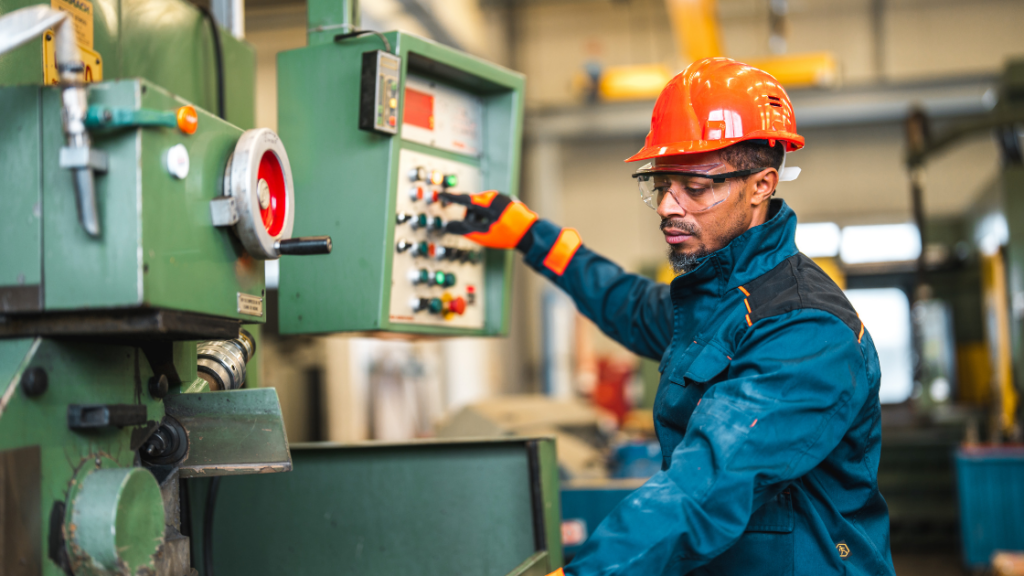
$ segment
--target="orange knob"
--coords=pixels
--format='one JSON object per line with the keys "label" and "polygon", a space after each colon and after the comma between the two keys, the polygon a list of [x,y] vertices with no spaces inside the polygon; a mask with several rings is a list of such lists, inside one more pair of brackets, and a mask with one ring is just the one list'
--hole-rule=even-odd
{"label": "orange knob", "polygon": [[198,125],[198,115],[196,109],[190,105],[181,106],[177,111],[177,125],[182,132],[190,135],[196,132]]}

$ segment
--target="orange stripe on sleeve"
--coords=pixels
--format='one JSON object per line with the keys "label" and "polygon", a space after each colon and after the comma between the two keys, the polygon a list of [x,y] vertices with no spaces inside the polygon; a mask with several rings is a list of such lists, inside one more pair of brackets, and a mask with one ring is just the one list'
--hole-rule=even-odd
{"label": "orange stripe on sleeve", "polygon": [[749,297],[750,293],[742,286],[739,286],[738,288],[744,295]]}
{"label": "orange stripe on sleeve", "polygon": [[543,263],[544,266],[557,275],[561,276],[582,243],[581,238],[577,231],[572,228],[563,228],[554,244],[549,251]]}
{"label": "orange stripe on sleeve", "polygon": [[752,324],[749,313],[748,315],[747,313],[745,316],[748,326],[752,326]]}
{"label": "orange stripe on sleeve", "polygon": [[752,311],[749,305],[748,299],[744,299],[744,303],[746,307],[748,313],[752,312]]}
{"label": "orange stripe on sleeve", "polygon": [[862,321],[862,324],[859,332],[857,338],[858,343],[860,343],[862,338],[865,331],[865,326]]}

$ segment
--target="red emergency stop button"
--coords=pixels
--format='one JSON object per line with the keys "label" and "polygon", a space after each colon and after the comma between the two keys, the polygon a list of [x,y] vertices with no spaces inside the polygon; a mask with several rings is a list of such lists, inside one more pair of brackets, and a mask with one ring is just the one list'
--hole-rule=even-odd
{"label": "red emergency stop button", "polygon": [[177,125],[182,132],[190,135],[196,132],[198,125],[198,115],[196,109],[190,105],[186,105],[178,108],[176,115]]}
{"label": "red emergency stop button", "polygon": [[466,308],[466,303],[465,299],[461,297],[457,297],[449,303],[449,310],[457,314],[461,315],[465,312]]}

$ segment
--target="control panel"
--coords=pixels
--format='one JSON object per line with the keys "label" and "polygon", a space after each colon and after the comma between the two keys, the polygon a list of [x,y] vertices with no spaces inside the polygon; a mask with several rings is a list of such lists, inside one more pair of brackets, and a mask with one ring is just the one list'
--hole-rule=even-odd
{"label": "control panel", "polygon": [[[481,336],[506,334],[510,318],[512,251],[485,248],[461,236],[445,233],[445,224],[465,217],[465,206],[440,202],[440,192],[471,194],[491,190],[517,195],[523,118],[524,76],[479,58],[403,32],[385,32],[385,43],[377,35],[344,37],[325,47],[311,46],[278,54],[278,127],[293,163],[296,196],[295,234],[330,234],[336,249],[323,258],[281,260],[278,294],[279,330],[284,334],[348,332],[393,332],[441,336]],[[361,129],[359,119],[382,110],[387,125],[394,123],[394,132]],[[361,81],[370,68],[387,92],[384,101],[374,83]],[[360,104],[373,101],[372,110]]]}
{"label": "control panel", "polygon": [[484,249],[477,244],[458,235],[444,233],[446,222],[465,217],[465,208],[455,204],[444,205],[437,197],[440,192],[456,193],[481,190],[480,170],[475,166],[405,149],[399,154],[399,174],[396,199],[395,252],[392,263],[390,309],[389,318],[394,322],[450,325],[471,328],[483,328],[484,312],[480,303],[485,296]]}

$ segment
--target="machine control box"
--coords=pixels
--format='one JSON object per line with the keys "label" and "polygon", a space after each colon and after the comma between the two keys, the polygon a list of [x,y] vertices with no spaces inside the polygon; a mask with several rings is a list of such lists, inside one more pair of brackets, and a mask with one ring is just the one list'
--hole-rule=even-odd
{"label": "machine control box", "polygon": [[362,69],[359,117],[359,128],[394,135],[398,130],[398,115],[401,96],[399,91],[401,59],[391,53],[379,50],[365,52],[362,56]]}
{"label": "machine control box", "polygon": [[[291,158],[297,196],[294,234],[311,231],[332,236],[336,248],[328,258],[281,261],[279,287],[279,325],[282,333],[372,332],[381,331],[442,335],[497,335],[507,333],[512,256],[510,251],[486,249],[461,236],[444,232],[446,223],[466,217],[464,206],[440,202],[439,192],[470,194],[492,189],[517,195],[523,111],[523,75],[430,41],[400,32],[385,33],[396,54],[371,50],[380,44],[379,38],[368,36],[281,53],[278,57],[278,129]],[[396,105],[395,136],[363,129],[367,120],[366,97],[372,87],[374,91],[374,114]],[[397,95],[381,101],[380,86],[391,95],[384,60],[396,62]],[[367,68],[374,68],[373,85],[368,83]],[[331,70],[332,75],[310,74],[311,70]],[[375,128],[382,117],[374,116]]]}

